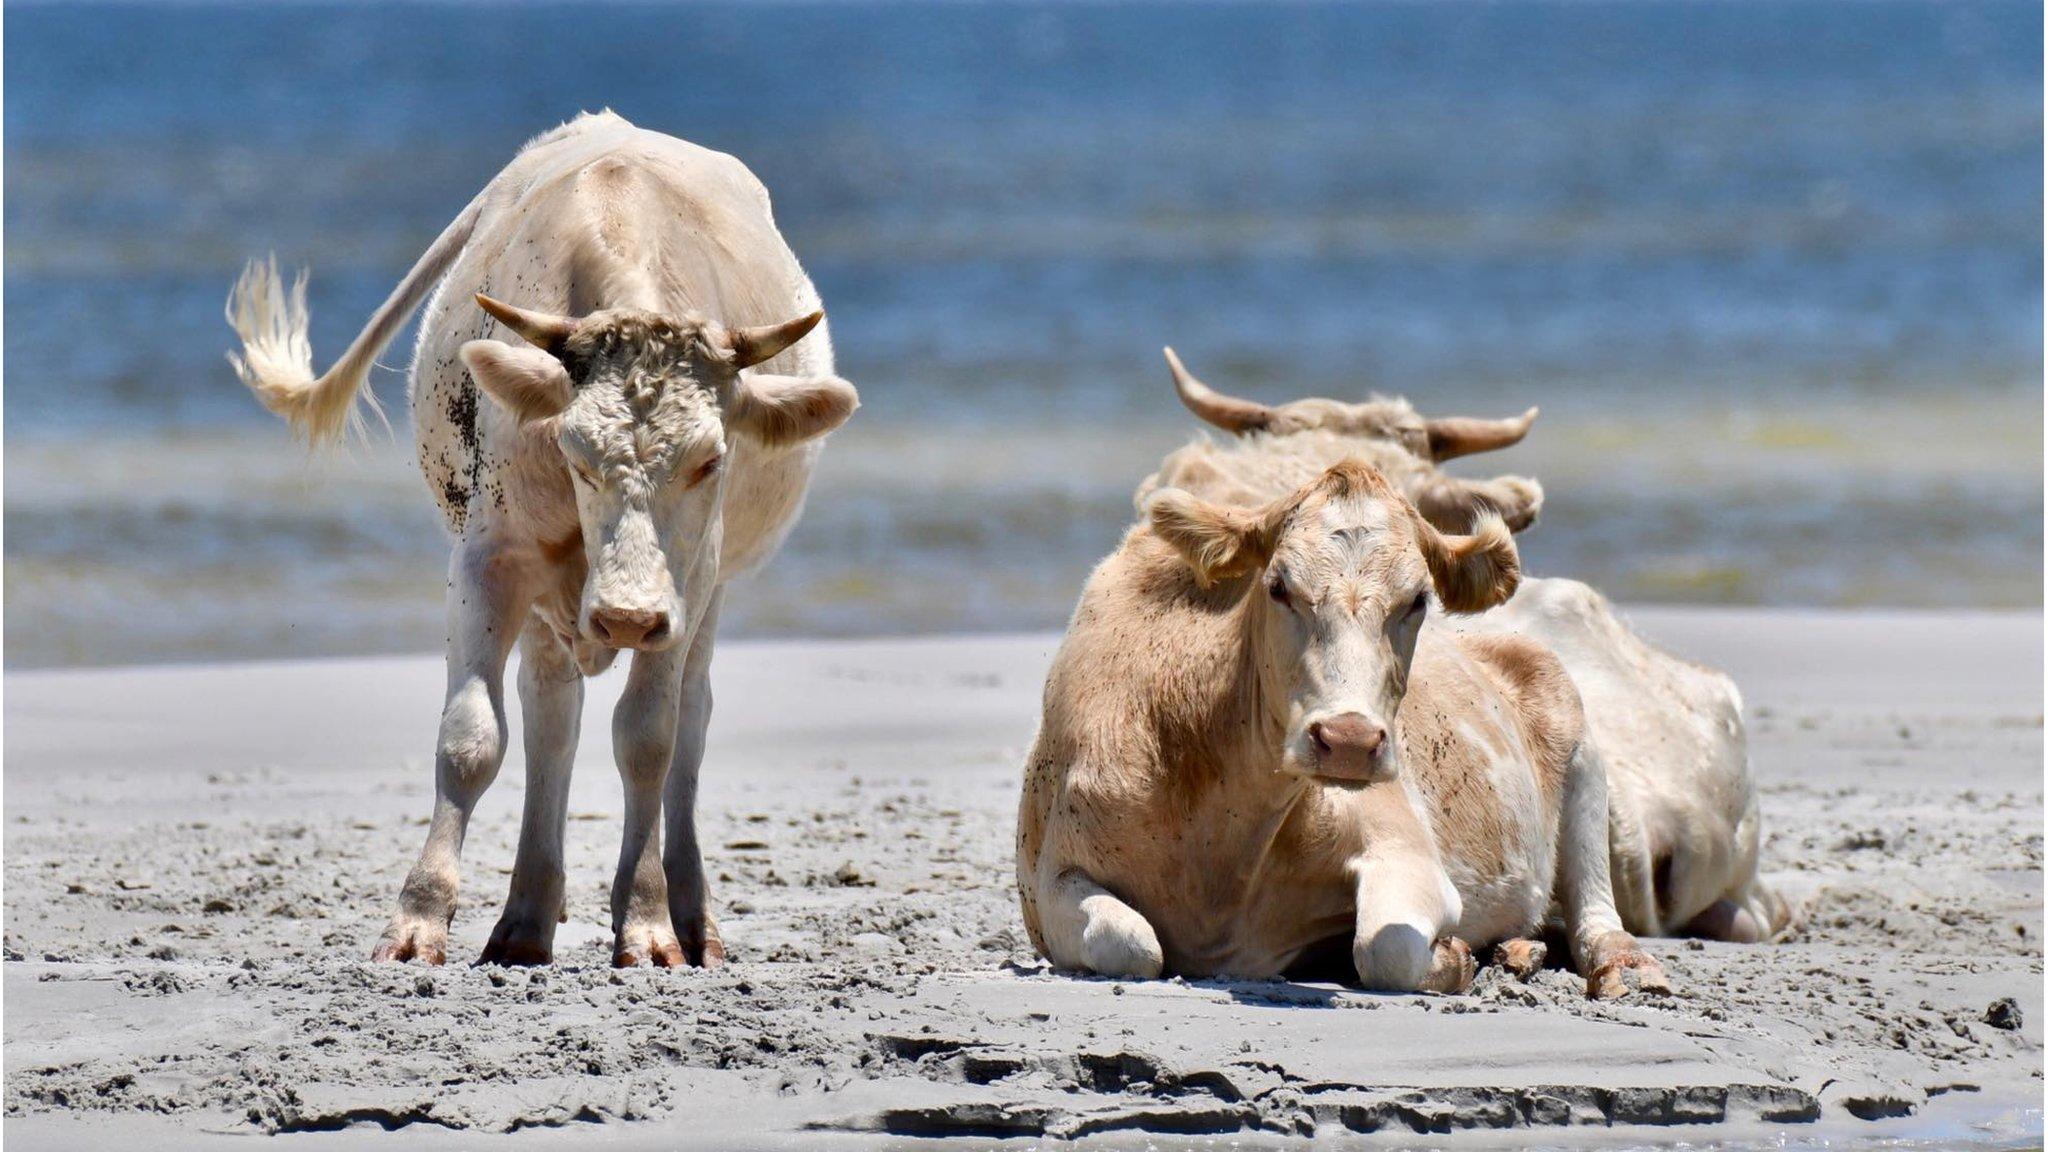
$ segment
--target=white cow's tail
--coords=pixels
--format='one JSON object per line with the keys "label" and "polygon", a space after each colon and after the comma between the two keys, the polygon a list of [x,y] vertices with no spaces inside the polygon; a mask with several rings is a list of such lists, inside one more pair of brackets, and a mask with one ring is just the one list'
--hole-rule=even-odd
{"label": "white cow's tail", "polygon": [[288,290],[272,258],[248,263],[227,300],[226,317],[243,344],[242,351],[228,356],[239,377],[265,407],[288,421],[294,432],[316,446],[334,441],[347,432],[360,434],[365,429],[357,398],[363,396],[370,410],[383,420],[381,409],[363,387],[372,365],[463,250],[480,214],[483,198],[480,193],[445,229],[376,312],[340,358],[325,374],[314,377],[308,330],[305,272],[300,272]]}

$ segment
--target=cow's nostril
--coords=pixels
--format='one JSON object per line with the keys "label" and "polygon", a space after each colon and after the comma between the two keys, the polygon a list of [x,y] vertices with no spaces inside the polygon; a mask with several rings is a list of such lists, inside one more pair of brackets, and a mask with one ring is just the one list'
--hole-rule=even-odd
{"label": "cow's nostril", "polygon": [[1348,713],[1311,724],[1310,733],[1319,753],[1328,754],[1334,750],[1370,755],[1378,751],[1387,736],[1385,727],[1358,714]]}
{"label": "cow's nostril", "polygon": [[591,629],[607,646],[615,648],[644,648],[661,642],[668,635],[669,619],[665,612],[631,609],[602,609],[591,612]]}

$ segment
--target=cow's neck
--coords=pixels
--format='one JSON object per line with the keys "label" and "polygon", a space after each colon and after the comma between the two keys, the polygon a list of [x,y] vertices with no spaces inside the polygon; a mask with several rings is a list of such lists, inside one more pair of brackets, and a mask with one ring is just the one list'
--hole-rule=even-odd
{"label": "cow's neck", "polygon": [[1313,786],[1309,780],[1277,770],[1284,755],[1287,710],[1285,690],[1276,671],[1259,657],[1259,605],[1255,595],[1248,595],[1233,609],[1232,634],[1237,657],[1230,661],[1235,680],[1205,730],[1213,755],[1222,767],[1220,791],[1227,794],[1226,808],[1250,821],[1249,831],[1276,828]]}

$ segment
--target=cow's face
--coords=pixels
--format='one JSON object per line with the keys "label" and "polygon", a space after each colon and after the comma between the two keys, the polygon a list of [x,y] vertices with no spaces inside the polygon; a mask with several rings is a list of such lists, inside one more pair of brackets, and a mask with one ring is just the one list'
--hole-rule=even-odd
{"label": "cow's face", "polygon": [[1263,509],[1236,509],[1206,503],[1173,488],[1160,491],[1149,506],[1153,529],[1188,561],[1200,581],[1242,580],[1251,652],[1277,708],[1285,708],[1282,770],[1321,779],[1365,783],[1394,778],[1399,763],[1392,730],[1419,632],[1430,607],[1431,592],[1451,612],[1474,612],[1494,606],[1511,596],[1519,578],[1517,552],[1503,523],[1490,516],[1469,536],[1444,536],[1426,522],[1375,470],[1347,460],[1299,492]]}
{"label": "cow's face", "polygon": [[573,486],[587,564],[577,624],[586,641],[616,649],[663,650],[691,636],[718,578],[727,464],[739,439],[777,447],[820,436],[844,422],[858,404],[852,386],[834,377],[785,377],[741,373],[799,340],[823,317],[820,313],[766,329],[730,329],[695,317],[673,318],[632,310],[609,310],[574,320],[515,309],[480,296],[479,304],[534,345],[528,348],[474,340],[461,353],[478,385],[523,422],[547,421]]}

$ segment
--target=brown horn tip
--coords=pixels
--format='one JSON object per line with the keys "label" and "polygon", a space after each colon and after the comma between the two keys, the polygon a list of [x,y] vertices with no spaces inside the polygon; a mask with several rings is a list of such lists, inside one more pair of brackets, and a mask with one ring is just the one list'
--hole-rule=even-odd
{"label": "brown horn tip", "polygon": [[1493,420],[1461,417],[1432,419],[1425,422],[1432,457],[1438,462],[1476,453],[1501,449],[1514,445],[1523,439],[1539,414],[1539,409],[1533,406],[1517,417]]}
{"label": "brown horn tip", "polygon": [[572,318],[520,308],[495,299],[479,292],[473,296],[479,307],[489,315],[533,345],[551,353],[558,353],[566,341],[575,332],[578,321]]}
{"label": "brown horn tip", "polygon": [[735,327],[727,329],[727,337],[734,351],[736,365],[741,368],[751,367],[772,358],[811,332],[826,316],[821,309],[780,324],[746,327]]}
{"label": "brown horn tip", "polygon": [[1205,421],[1234,434],[1241,434],[1268,429],[1274,414],[1267,406],[1218,393],[1201,382],[1186,369],[1173,349],[1169,346],[1163,349],[1181,402],[1194,414]]}

